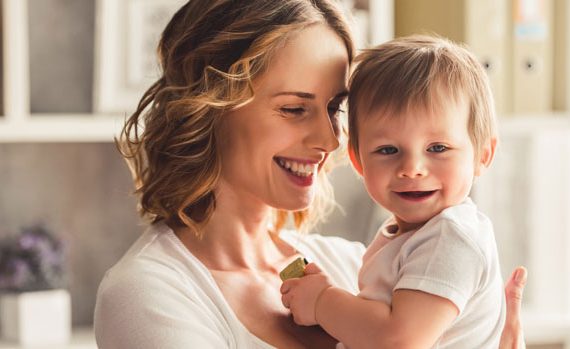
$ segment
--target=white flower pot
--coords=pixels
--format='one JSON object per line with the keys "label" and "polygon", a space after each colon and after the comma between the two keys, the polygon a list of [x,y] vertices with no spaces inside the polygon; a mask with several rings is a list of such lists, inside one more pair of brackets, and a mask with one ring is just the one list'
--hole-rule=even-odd
{"label": "white flower pot", "polygon": [[64,344],[69,342],[71,329],[71,302],[69,292],[63,289],[54,290],[5,294],[0,295],[0,326],[3,339],[10,341],[14,341],[22,345],[37,345]]}

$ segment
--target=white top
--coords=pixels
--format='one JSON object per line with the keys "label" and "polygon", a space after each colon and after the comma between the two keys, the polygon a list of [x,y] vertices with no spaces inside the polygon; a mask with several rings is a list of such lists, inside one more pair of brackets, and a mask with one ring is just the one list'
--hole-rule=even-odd
{"label": "white top", "polygon": [[497,348],[498,346],[506,315],[505,301],[497,251],[492,225],[489,219],[478,211],[474,203],[469,198],[463,203],[446,209],[429,221],[417,231],[404,233],[395,237],[386,244],[381,237],[382,229],[388,229],[396,223],[393,217],[383,224],[380,231],[365,253],[359,275],[360,297],[376,300],[391,304],[393,292],[398,289],[407,289],[418,290],[446,298],[456,305],[460,313],[440,339],[435,348]]}
{"label": "white top", "polygon": [[[107,272],[98,290],[94,321],[97,344],[101,349],[120,348],[154,349],[207,348],[274,348],[250,333],[237,317],[225,299],[208,269],[188,251],[170,228],[163,222],[151,226],[133,245],[121,260]],[[318,235],[301,235],[292,231],[283,231],[279,236],[309,260],[317,263],[331,278],[336,285],[357,294],[357,273],[364,251],[362,244],[334,237],[325,237]]]}

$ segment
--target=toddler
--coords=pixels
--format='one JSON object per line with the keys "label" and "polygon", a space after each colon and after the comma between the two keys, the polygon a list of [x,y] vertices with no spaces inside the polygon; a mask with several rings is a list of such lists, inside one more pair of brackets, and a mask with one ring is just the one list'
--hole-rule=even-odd
{"label": "toddler", "polygon": [[423,36],[412,36],[396,39],[364,52],[356,59],[359,63],[351,78],[349,100],[349,154],[354,167],[361,174],[370,197],[393,214],[382,226],[366,252],[358,275],[360,292],[357,297],[333,285],[315,264],[308,264],[304,277],[286,280],[281,287],[283,304],[290,309],[296,323],[303,325],[319,325],[347,348],[498,348],[505,317],[505,303],[498,256],[492,225],[468,196],[475,178],[488,168],[494,156],[497,140],[493,101],[486,73],[473,54],[446,39]]}

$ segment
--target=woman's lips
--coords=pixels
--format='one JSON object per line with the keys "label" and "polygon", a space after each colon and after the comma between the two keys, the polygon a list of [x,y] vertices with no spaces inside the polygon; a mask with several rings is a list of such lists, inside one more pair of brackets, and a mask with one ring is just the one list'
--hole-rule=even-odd
{"label": "woman's lips", "polygon": [[310,175],[306,174],[302,174],[296,173],[290,168],[284,167],[280,158],[275,158],[274,161],[277,165],[279,167],[283,170],[289,179],[295,184],[302,187],[307,187],[313,184],[316,173],[316,171],[312,172]]}
{"label": "woman's lips", "polygon": [[314,175],[303,177],[298,176],[289,171],[285,170],[286,174],[288,177],[293,183],[302,187],[307,187],[312,185],[314,181]]}

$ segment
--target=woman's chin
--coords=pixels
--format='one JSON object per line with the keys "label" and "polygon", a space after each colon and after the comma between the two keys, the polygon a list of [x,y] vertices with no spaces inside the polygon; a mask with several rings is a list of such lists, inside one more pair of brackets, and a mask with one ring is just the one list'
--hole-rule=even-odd
{"label": "woman's chin", "polygon": [[300,198],[298,197],[292,200],[286,202],[282,201],[275,205],[272,205],[276,208],[280,210],[293,211],[302,211],[307,209],[313,204],[314,200],[314,194],[306,197]]}

